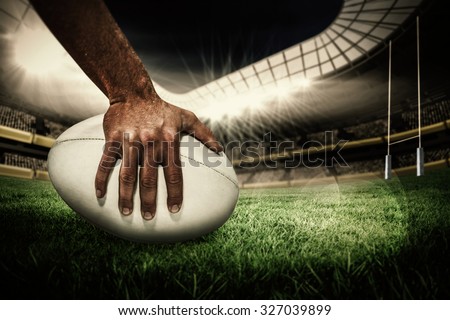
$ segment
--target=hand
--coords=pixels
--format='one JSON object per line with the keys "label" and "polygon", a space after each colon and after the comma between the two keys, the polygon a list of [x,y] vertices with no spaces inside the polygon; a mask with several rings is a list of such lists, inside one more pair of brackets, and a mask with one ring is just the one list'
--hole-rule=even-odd
{"label": "hand", "polygon": [[212,150],[218,152],[224,150],[215,139],[210,129],[205,126],[192,112],[174,106],[157,97],[152,100],[148,99],[144,100],[140,98],[112,103],[104,117],[105,150],[100,161],[95,181],[96,194],[98,198],[104,197],[107,190],[107,182],[118,158],[122,158],[119,176],[119,208],[124,215],[130,215],[133,210],[133,197],[138,175],[140,187],[141,212],[144,219],[149,220],[153,218],[156,212],[156,203],[158,172],[158,166],[163,165],[167,188],[167,205],[170,212],[175,213],[179,211],[183,200],[183,183],[180,158],[180,132],[185,132],[194,136]]}
{"label": "hand", "polygon": [[119,208],[123,214],[128,215],[133,212],[133,197],[138,175],[140,186],[141,212],[145,219],[152,219],[156,211],[156,194],[159,165],[163,165],[168,194],[167,203],[170,212],[179,212],[183,199],[183,185],[179,149],[180,140],[179,133],[184,132],[193,135],[208,147],[217,152],[223,151],[208,128],[200,122],[192,112],[176,107],[160,99],[157,94],[145,67],[102,0],[68,0],[64,1],[52,0],[30,0],[48,27],[85,73],[106,96],[110,102],[110,106],[104,118],[105,150],[99,164],[95,180],[96,194],[98,198],[104,197],[107,190],[107,181],[118,159],[122,158],[119,176]]}

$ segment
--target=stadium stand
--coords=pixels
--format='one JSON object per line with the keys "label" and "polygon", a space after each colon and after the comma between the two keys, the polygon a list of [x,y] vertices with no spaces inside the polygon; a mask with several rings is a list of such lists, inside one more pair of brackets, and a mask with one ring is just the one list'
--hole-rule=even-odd
{"label": "stadium stand", "polygon": [[[426,126],[450,119],[450,100],[444,100],[433,103],[424,106],[422,111],[425,116],[422,120],[422,125]],[[417,105],[413,105],[410,110],[403,112],[401,115],[403,121],[408,128],[413,129],[417,128]]]}
{"label": "stadium stand", "polygon": [[16,129],[33,133],[35,132],[36,117],[26,113],[1,105],[0,106],[0,123],[1,125]]}
{"label": "stadium stand", "polygon": [[45,128],[47,131],[48,132],[47,135],[48,136],[54,139],[58,138],[61,133],[62,133],[69,128],[68,127],[50,120],[44,119],[44,124]]}
{"label": "stadium stand", "polygon": [[[379,175],[384,167],[383,153],[386,143],[387,119],[375,119],[370,121],[319,132],[295,132],[291,139],[284,139],[276,136],[262,137],[261,141],[247,140],[224,142],[227,154],[235,166],[241,186],[278,186],[291,185],[313,179],[322,179],[374,173]],[[34,156],[30,150],[38,149],[47,153],[53,142],[68,126],[0,104],[0,138],[4,142],[0,150],[0,174],[32,178],[48,179],[46,156]],[[422,133],[429,141],[429,146],[425,148],[425,162],[448,165],[450,150],[450,99],[442,99],[425,104],[422,110]],[[394,115],[391,125],[393,134],[390,136],[392,141],[403,139],[417,134],[417,110],[412,102]],[[392,161],[395,169],[414,167],[416,162],[415,149],[410,144],[395,154]],[[338,146],[345,152],[345,163],[317,165],[317,161],[326,151],[333,155],[337,146],[329,145],[331,135],[333,145],[342,140],[349,141]],[[26,151],[8,150],[8,143],[24,144]],[[287,169],[285,163],[292,161]],[[302,157],[301,163],[295,159]]]}
{"label": "stadium stand", "polygon": [[40,116],[27,113],[5,105],[0,105],[0,175],[12,176],[30,179],[34,178],[41,179],[48,179],[46,158],[49,150],[54,141],[61,133],[67,129],[67,126],[45,119]]}
{"label": "stadium stand", "polygon": [[56,139],[61,133],[65,131],[68,127],[66,126],[47,119],[43,119],[42,117],[29,114],[4,105],[0,105],[0,125],[34,134],[38,134]]}
{"label": "stadium stand", "polygon": [[35,170],[47,171],[47,161],[45,160],[21,155],[7,152],[4,152],[1,157],[1,163],[9,166],[13,166],[23,168],[27,168]]}
{"label": "stadium stand", "polygon": [[[297,149],[286,152],[274,149],[278,152],[272,153],[267,148],[261,152],[253,149],[251,155],[246,151],[239,154],[233,149],[233,159],[242,187],[271,187],[293,185],[298,184],[300,180],[319,179],[329,177],[335,178],[360,175],[374,174],[381,177],[384,169],[384,154],[386,146],[387,119],[376,119],[371,121],[341,128],[319,132],[308,133],[306,141],[318,142],[311,145],[304,144],[305,140],[296,143]],[[445,98],[440,100],[426,103],[422,109],[422,135],[426,138],[425,155],[425,161],[429,169],[450,165],[450,100]],[[326,145],[326,134],[332,135],[334,144],[342,139],[350,141],[342,144],[342,150],[348,165],[340,165],[312,167],[307,163],[290,170],[279,168],[284,167],[284,163],[296,155],[316,154],[320,158],[325,152],[333,152],[333,145]],[[391,126],[392,133],[390,141],[396,141],[417,135],[417,105],[410,104],[410,106],[396,113],[392,119]],[[413,140],[406,146],[402,147],[398,146],[392,160],[398,174],[414,172],[416,163],[415,145],[417,141]],[[292,144],[299,139],[293,136]],[[278,141],[274,144],[280,144],[287,141]],[[259,159],[257,155],[262,155]],[[369,148],[371,152],[367,152]]]}
{"label": "stadium stand", "polygon": [[350,135],[341,136],[338,131],[337,137],[348,140],[355,140],[371,138],[381,136],[387,133],[387,121],[383,119],[378,119],[380,120],[376,120],[369,122],[363,123],[348,127],[342,129],[343,131],[348,133]]}

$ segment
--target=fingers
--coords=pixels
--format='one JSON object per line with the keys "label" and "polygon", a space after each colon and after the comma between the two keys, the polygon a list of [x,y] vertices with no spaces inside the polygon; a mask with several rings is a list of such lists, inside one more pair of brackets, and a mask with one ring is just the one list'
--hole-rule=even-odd
{"label": "fingers", "polygon": [[205,125],[196,117],[194,113],[191,112],[184,109],[183,114],[183,131],[184,131],[192,135],[204,144],[210,149],[217,153],[223,151],[223,147],[220,144],[215,138],[211,130]]}
{"label": "fingers", "polygon": [[[97,197],[103,197],[106,193],[107,181],[117,160],[121,155],[122,161],[119,176],[119,209],[126,216],[133,212],[133,200],[137,182],[139,181],[141,202],[140,209],[144,219],[149,220],[155,216],[156,210],[158,175],[158,166],[162,165],[167,188],[167,206],[170,212],[174,213],[179,212],[183,201],[183,180],[180,156],[180,141],[179,130],[192,135],[210,149],[215,152],[222,152],[223,148],[215,138],[211,130],[198,119],[192,112],[169,105],[165,108],[152,110],[152,118],[146,118],[145,114],[133,119],[136,123],[128,128],[133,128],[134,132],[119,131],[125,132],[123,137],[118,137],[119,145],[116,149],[107,148],[100,161],[95,183]],[[105,132],[109,130],[106,126]]]}
{"label": "fingers", "polygon": [[105,147],[98,167],[95,180],[95,184],[96,194],[97,198],[102,198],[105,196],[107,189],[107,183],[110,175],[118,159],[121,155],[121,151],[120,146],[121,145],[120,140],[114,139],[105,143]]}
{"label": "fingers", "polygon": [[160,142],[153,136],[144,134],[141,138],[144,145],[144,157],[143,166],[140,170],[140,188],[141,210],[142,215],[145,220],[152,220],[156,213],[156,203],[157,191],[158,173],[159,159],[161,158],[160,151]]}
{"label": "fingers", "polygon": [[[123,215],[130,215],[133,211],[133,205],[139,166],[140,164],[139,176],[141,207],[141,212],[144,219],[149,220],[153,219],[156,213],[156,206],[158,175],[158,166],[163,164],[165,181],[167,186],[167,205],[170,212],[175,213],[180,210],[183,199],[183,183],[180,156],[180,141],[179,134],[175,134],[168,131],[164,133],[142,131],[138,138],[135,133],[124,133],[123,143],[116,141],[107,143],[99,165],[95,182],[98,197],[103,197],[106,193],[107,182],[118,158],[123,158],[119,174],[119,208]],[[143,156],[139,157],[142,151]]]}
{"label": "fingers", "polygon": [[163,159],[164,174],[167,188],[167,204],[168,208],[171,213],[177,213],[181,207],[183,199],[183,184],[182,171],[180,157],[180,143],[179,134],[166,133],[164,136]]}
{"label": "fingers", "polygon": [[119,208],[124,215],[128,215],[132,213],[133,209],[133,199],[136,183],[137,171],[139,159],[139,149],[134,142],[135,140],[135,135],[128,133],[124,133],[123,150],[122,161],[120,170],[119,175]]}
{"label": "fingers", "polygon": [[158,165],[162,164],[164,169],[164,175],[167,187],[167,205],[170,212],[175,213],[179,211],[181,207],[183,198],[183,186],[179,148],[180,147],[179,136],[168,131],[163,133],[156,132],[148,133],[144,132],[141,136],[141,140],[145,147],[145,157],[143,166],[140,170],[140,187],[141,211],[144,219],[150,220],[155,216],[156,210],[157,187],[158,175]]}
{"label": "fingers", "polygon": [[149,220],[153,219],[156,213],[156,203],[157,189],[158,173],[158,169],[157,165],[148,165],[150,166],[145,166],[140,169],[140,189],[141,209],[141,213],[144,219]]}

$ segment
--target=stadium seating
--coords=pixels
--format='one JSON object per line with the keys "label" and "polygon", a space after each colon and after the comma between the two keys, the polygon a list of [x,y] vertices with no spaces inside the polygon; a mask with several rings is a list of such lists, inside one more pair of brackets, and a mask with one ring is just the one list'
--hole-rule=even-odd
{"label": "stadium seating", "polygon": [[0,175],[14,176],[24,178],[30,178],[48,179],[46,159],[32,157],[13,150],[8,150],[8,145],[13,145],[19,143],[25,143],[23,150],[45,149],[49,149],[53,143],[55,138],[64,131],[67,127],[40,117],[4,105],[0,105],[0,136],[5,142],[0,150]]}
{"label": "stadium seating", "polygon": [[[288,139],[266,142],[243,143],[245,140],[228,144],[226,150],[236,169],[241,186],[278,186],[300,184],[302,180],[323,179],[382,172],[384,168],[384,160],[382,156],[370,160],[362,156],[370,148],[382,148],[386,145],[387,119],[376,119],[371,121],[329,130],[327,134],[332,134],[335,142],[341,139],[350,141],[342,145],[344,150],[355,150],[352,156],[348,166],[337,165],[331,166],[314,166],[310,168],[301,165],[291,169],[279,165],[284,161],[308,154],[319,154],[333,151],[333,146],[303,145],[305,141],[313,141],[324,144],[326,141],[324,132],[301,132],[302,140],[298,140],[298,135]],[[66,130],[67,126],[0,104],[0,137],[8,141],[25,143],[31,148],[50,148],[55,139]],[[0,152],[0,174],[44,179],[48,179],[46,159],[37,158],[2,148]],[[423,108],[422,123],[422,135],[443,134],[448,137],[450,125],[450,100],[441,100],[436,102],[426,104]],[[407,108],[394,116],[391,125],[391,142],[417,135],[417,110]],[[448,164],[450,150],[448,146],[436,146],[425,150],[425,162],[430,163]],[[405,169],[414,166],[416,161],[415,149],[393,155],[394,168],[401,169],[399,172],[409,172]],[[14,168],[21,168],[16,173]],[[278,148],[270,149],[275,146],[282,146]],[[31,174],[27,171],[23,170],[31,170]]]}
{"label": "stadium seating", "polygon": [[[4,105],[0,105],[0,125],[11,128],[30,133],[37,134],[49,137],[56,139],[61,133],[65,131],[68,127],[58,123],[33,115],[15,109]],[[42,123],[41,128],[40,129],[38,123]]]}
{"label": "stadium seating", "polygon": [[2,156],[2,160],[1,163],[10,166],[14,166],[23,168],[27,168],[35,170],[47,171],[47,161],[42,159],[38,159],[17,154],[5,152]]}
{"label": "stadium seating", "polygon": [[[381,178],[384,167],[384,155],[371,159],[364,158],[364,154],[370,149],[376,148],[381,149],[385,148],[387,140],[387,119],[377,119],[369,122],[360,123],[347,127],[330,130],[336,142],[342,139],[351,140],[343,146],[343,150],[355,149],[355,155],[347,166],[336,165],[331,168],[309,168],[301,167],[290,170],[293,172],[281,174],[280,167],[273,164],[264,168],[264,161],[269,159],[273,160],[284,161],[291,158],[295,155],[318,154],[331,151],[334,147],[328,144],[318,148],[318,143],[310,148],[303,148],[299,144],[297,149],[286,152],[270,153],[265,150],[260,158],[256,155],[262,153],[253,149],[250,157],[246,157],[248,151],[238,154],[234,149],[233,162],[237,170],[239,179],[242,187],[273,187],[299,184],[300,178],[307,182],[313,176],[317,179],[333,176],[340,178],[357,175],[362,176],[373,173]],[[425,156],[426,168],[431,169],[449,165],[450,151],[449,131],[450,127],[450,100],[446,99],[426,104],[422,107],[422,135],[427,137],[431,140],[435,140],[438,133],[443,138],[445,143],[425,149]],[[397,141],[417,135],[417,109],[404,110],[394,116],[391,125],[391,141]],[[414,173],[416,162],[415,146],[392,156],[396,174]],[[307,139],[325,144],[325,132],[307,133]],[[270,174],[270,170],[279,172]],[[296,141],[295,136],[291,141]]]}
{"label": "stadium seating", "polygon": [[36,121],[36,117],[20,111],[4,106],[0,105],[0,123],[1,125],[20,130],[33,133],[35,132],[34,128],[34,124]]}

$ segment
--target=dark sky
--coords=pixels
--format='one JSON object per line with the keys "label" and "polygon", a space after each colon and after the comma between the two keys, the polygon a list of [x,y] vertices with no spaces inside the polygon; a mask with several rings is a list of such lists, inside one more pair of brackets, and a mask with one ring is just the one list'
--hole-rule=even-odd
{"label": "dark sky", "polygon": [[209,1],[174,1],[106,0],[107,5],[145,64],[151,76],[154,80],[172,91],[184,92],[287,48],[320,32],[332,22],[341,8],[342,0],[306,0],[266,1],[249,0]]}

